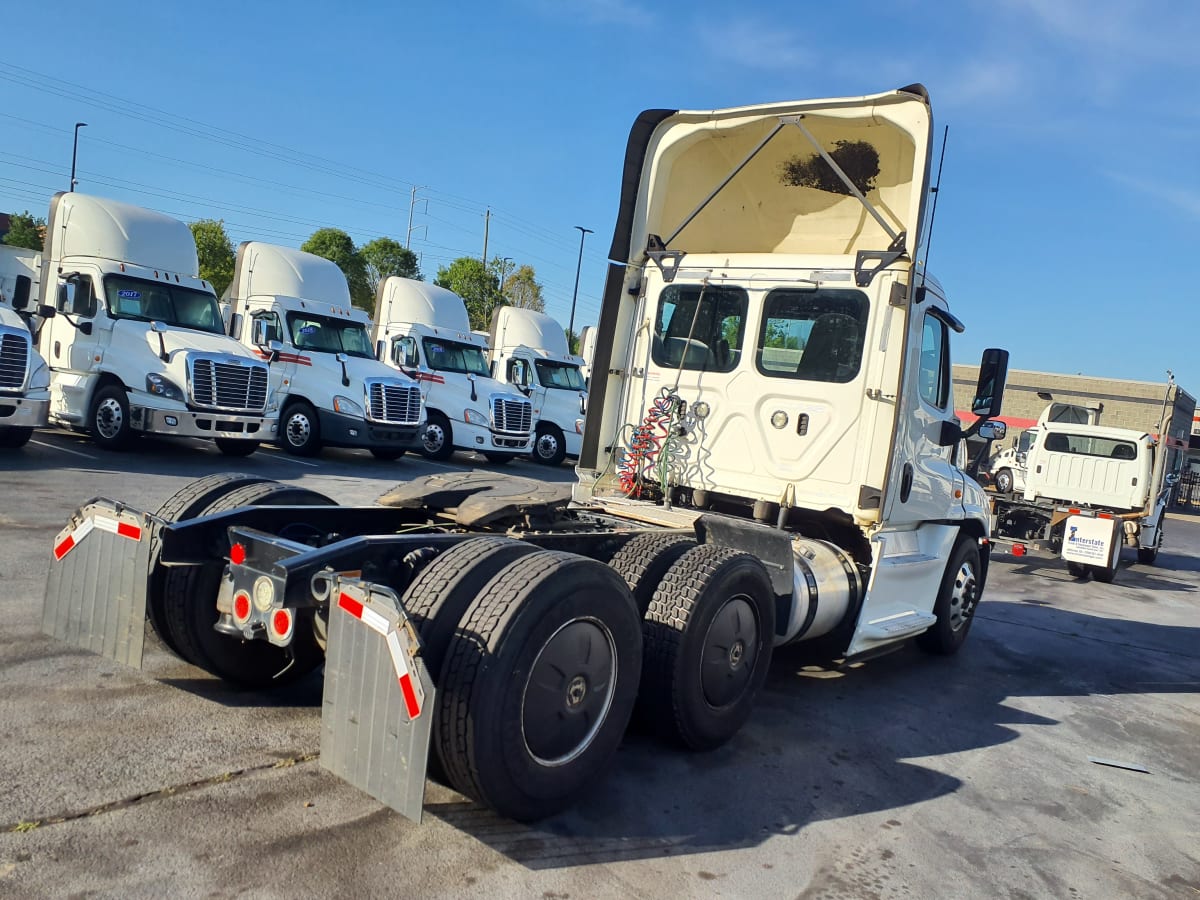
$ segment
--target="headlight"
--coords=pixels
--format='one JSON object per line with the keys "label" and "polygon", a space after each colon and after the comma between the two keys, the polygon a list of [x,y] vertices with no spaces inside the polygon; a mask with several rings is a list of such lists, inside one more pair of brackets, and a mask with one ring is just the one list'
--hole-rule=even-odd
{"label": "headlight", "polygon": [[146,376],[146,389],[148,393],[168,399],[183,402],[184,398],[183,392],[170,380],[156,373],[151,373]]}
{"label": "headlight", "polygon": [[472,409],[466,409],[464,412],[464,420],[468,423],[484,427],[488,427],[490,423],[488,416]]}
{"label": "headlight", "polygon": [[335,412],[346,415],[358,417],[364,417],[364,411],[362,406],[354,401],[344,396],[337,395],[333,399],[333,408]]}
{"label": "headlight", "polygon": [[37,363],[30,376],[29,381],[29,389],[32,391],[49,389],[50,383],[50,374],[48,366],[42,358],[38,356]]}

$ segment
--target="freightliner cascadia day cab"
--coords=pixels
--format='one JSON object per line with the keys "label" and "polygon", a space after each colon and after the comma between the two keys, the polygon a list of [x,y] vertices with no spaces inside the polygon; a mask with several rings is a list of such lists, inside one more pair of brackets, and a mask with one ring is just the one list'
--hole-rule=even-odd
{"label": "freightliner cascadia day cab", "polygon": [[40,321],[28,311],[33,285],[37,283],[40,257],[37,251],[0,245],[0,449],[13,449],[21,447],[29,441],[34,429],[48,425],[50,373],[45,361],[36,350],[33,335]]}
{"label": "freightliner cascadia day cab", "polygon": [[97,444],[108,449],[124,448],[137,433],[213,439],[224,454],[247,455],[263,440],[273,440],[277,413],[270,390],[268,365],[225,334],[219,304],[211,286],[198,275],[197,247],[186,224],[150,210],[78,193],[59,193],[51,200],[41,281],[41,304],[55,307],[57,314],[40,327],[40,347],[51,369],[51,423],[88,430]]}
{"label": "freightliner cascadia day cab", "polygon": [[[288,681],[325,660],[321,764],[409,817],[421,815],[427,763],[435,777],[509,817],[532,820],[568,806],[609,764],[634,710],[670,743],[702,751],[731,741],[750,717],[776,646],[819,637],[850,659],[911,638],[929,653],[952,654],[962,646],[983,593],[988,563],[989,509],[983,489],[957,465],[964,437],[996,438],[1008,353],[985,350],[971,428],[963,432],[952,407],[950,341],[963,327],[920,265],[933,123],[925,89],[915,86],[871,96],[693,112],[643,112],[631,132],[595,354],[595,366],[573,498],[544,482],[481,471],[445,473],[401,483],[373,506],[349,507],[287,485],[227,475],[191,484],[153,516],[104,499],[80,509],[55,541],[43,623],[48,633],[138,666],[146,613],[193,662],[226,679],[262,685]],[[97,608],[114,617],[124,641],[100,639],[82,625]],[[470,344],[462,318],[454,331],[421,339]],[[86,574],[112,571],[111,585]]]}
{"label": "freightliner cascadia day cab", "polygon": [[[230,305],[230,334],[271,364],[272,385],[279,407],[279,443],[287,452],[302,456],[314,455],[324,446],[367,448],[379,459],[396,459],[407,450],[419,448],[424,419],[421,389],[415,380],[374,358],[367,312],[352,307],[347,280],[337,264],[313,254],[259,242],[243,242],[239,247],[228,298]],[[280,341],[281,349],[272,349],[272,341]]]}
{"label": "freightliner cascadia day cab", "polygon": [[374,339],[378,358],[417,379],[424,389],[427,420],[421,450],[428,457],[439,460],[448,458],[455,449],[482,453],[490,462],[501,464],[530,451],[534,404],[519,391],[493,378],[487,360],[487,339],[471,330],[464,300],[449,290],[420,281],[393,276],[382,281],[377,290]]}
{"label": "freightliner cascadia day cab", "polygon": [[587,394],[579,358],[571,356],[563,327],[549,315],[528,309],[500,306],[493,311],[489,336],[490,364],[493,377],[516,387],[532,401],[535,430],[532,457],[536,462],[557,466],[568,456],[577,459],[581,445]]}

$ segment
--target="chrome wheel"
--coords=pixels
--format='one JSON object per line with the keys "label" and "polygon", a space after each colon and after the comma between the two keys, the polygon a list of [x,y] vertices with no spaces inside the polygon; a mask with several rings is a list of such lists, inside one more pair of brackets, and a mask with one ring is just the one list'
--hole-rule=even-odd
{"label": "chrome wheel", "polygon": [[312,435],[312,424],[308,417],[305,413],[297,411],[292,413],[288,418],[285,428],[285,435],[289,444],[297,449],[306,446]]}
{"label": "chrome wheel", "polygon": [[422,437],[422,441],[425,451],[431,454],[439,453],[445,445],[446,441],[446,434],[442,427],[436,423],[429,423]]}
{"label": "chrome wheel", "polygon": [[977,580],[974,568],[969,562],[964,562],[955,574],[954,583],[949,596],[949,623],[952,631],[956,632],[962,629],[969,621],[973,614],[977,599]]}
{"label": "chrome wheel", "polygon": [[537,439],[535,446],[539,457],[545,460],[553,459],[558,454],[559,443],[557,438],[554,434],[547,432],[543,432]]}
{"label": "chrome wheel", "polygon": [[996,474],[995,483],[998,491],[1002,493],[1008,493],[1012,491],[1013,487],[1013,477],[1011,471],[1007,469],[1002,469]]}
{"label": "chrome wheel", "polygon": [[100,401],[96,408],[95,417],[95,426],[98,433],[105,439],[114,440],[120,436],[124,427],[124,411],[119,401],[111,396]]}

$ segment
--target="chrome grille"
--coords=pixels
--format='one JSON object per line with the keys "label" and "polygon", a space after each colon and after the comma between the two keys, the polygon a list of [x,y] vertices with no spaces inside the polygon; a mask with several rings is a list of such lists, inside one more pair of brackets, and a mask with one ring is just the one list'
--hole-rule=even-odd
{"label": "chrome grille", "polygon": [[406,385],[401,383],[378,381],[368,381],[368,416],[371,421],[389,424],[408,425],[416,425],[421,421],[421,393],[418,385]]}
{"label": "chrome grille", "polygon": [[191,376],[189,388],[192,403],[197,406],[234,412],[260,413],[265,409],[268,391],[268,371],[266,366],[250,362],[242,363],[204,357],[191,359]]}
{"label": "chrome grille", "polygon": [[529,434],[532,427],[532,403],[526,400],[509,399],[501,397],[493,397],[492,402],[493,424],[494,430],[499,432]]}
{"label": "chrome grille", "polygon": [[30,352],[30,340],[26,335],[6,330],[0,337],[0,390],[19,390],[24,387]]}

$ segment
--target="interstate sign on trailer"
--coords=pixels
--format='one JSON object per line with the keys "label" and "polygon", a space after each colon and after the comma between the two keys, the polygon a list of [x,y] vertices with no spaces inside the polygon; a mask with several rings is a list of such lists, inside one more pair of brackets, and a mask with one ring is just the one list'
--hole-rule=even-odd
{"label": "interstate sign on trailer", "polygon": [[[952,654],[963,645],[985,585],[989,551],[988,497],[963,468],[966,436],[996,438],[1008,353],[984,351],[973,425],[964,432],[953,414],[950,343],[963,326],[922,264],[933,121],[925,89],[915,86],[870,96],[690,112],[654,110],[638,116],[629,138],[618,217],[597,337],[577,482],[569,494],[545,483],[483,472],[445,473],[400,484],[371,507],[344,507],[315,492],[239,474],[195,481],[151,515],[98,499],[78,511],[59,540],[83,538],[53,563],[47,590],[47,629],[62,638],[137,665],[142,649],[97,633],[130,634],[147,618],[171,651],[227,681],[264,687],[286,683],[325,663],[322,764],[408,816],[419,816],[425,772],[511,818],[530,820],[564,809],[606,769],[635,710],[669,744],[703,751],[730,741],[750,717],[775,646],[822,637],[853,658],[911,639],[929,653]],[[465,352],[476,345],[464,328],[414,337]],[[380,332],[385,359],[405,368],[425,363]],[[137,541],[85,522],[102,519],[141,525]],[[481,445],[493,438],[485,410],[475,409]],[[487,396],[465,373],[460,396]]]}

